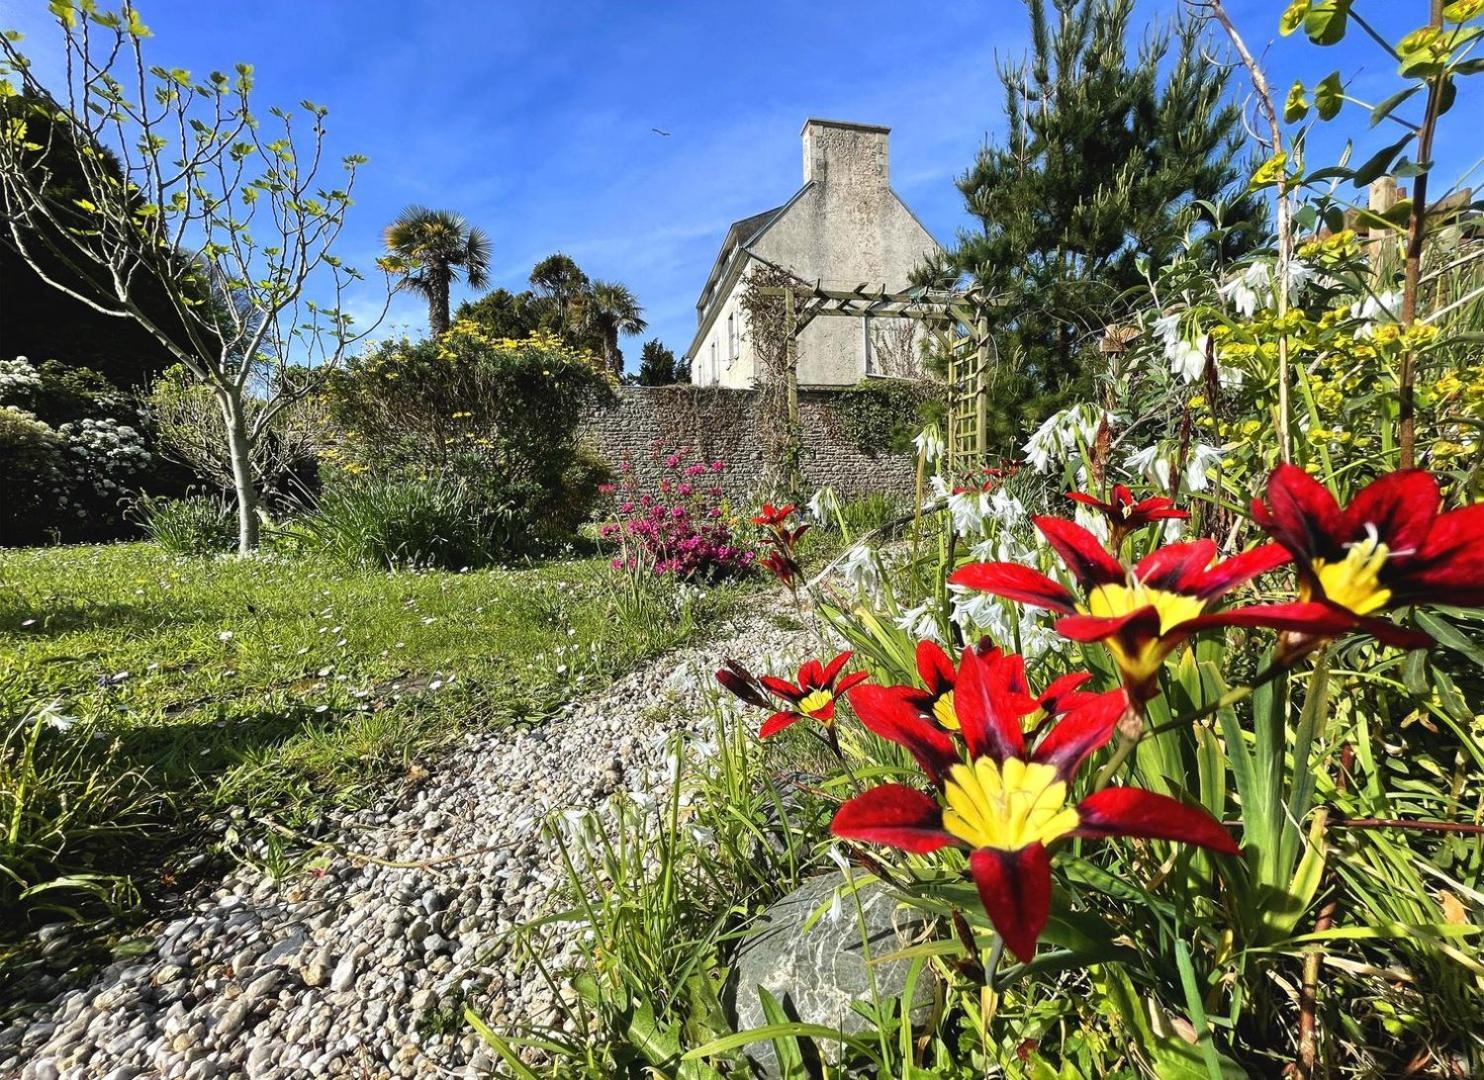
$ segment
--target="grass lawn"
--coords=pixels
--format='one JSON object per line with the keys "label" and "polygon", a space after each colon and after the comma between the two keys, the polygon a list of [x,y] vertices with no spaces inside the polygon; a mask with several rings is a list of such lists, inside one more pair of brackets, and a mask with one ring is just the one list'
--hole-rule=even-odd
{"label": "grass lawn", "polygon": [[[0,713],[8,733],[0,750],[0,818],[22,822],[0,838],[0,909],[12,908],[22,890],[70,872],[102,875],[30,899],[71,903],[89,891],[120,901],[158,887],[196,827],[232,807],[298,827],[332,804],[370,799],[438,743],[473,725],[535,719],[694,632],[698,619],[725,604],[726,590],[710,593],[697,612],[670,596],[630,599],[601,559],[567,560],[514,569],[388,574],[304,558],[186,559],[138,543],[0,552]],[[18,930],[28,920],[5,917]]]}

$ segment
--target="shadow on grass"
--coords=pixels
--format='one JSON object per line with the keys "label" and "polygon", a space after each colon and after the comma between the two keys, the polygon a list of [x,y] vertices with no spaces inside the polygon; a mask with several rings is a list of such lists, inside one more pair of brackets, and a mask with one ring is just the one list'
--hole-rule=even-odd
{"label": "shadow on grass", "polygon": [[[27,609],[11,602],[0,610],[0,635],[12,633],[22,640],[29,637],[50,638],[78,631],[113,630],[141,633],[161,630],[167,627],[200,623],[201,617],[193,613],[171,612],[156,605],[137,605],[118,603],[84,602],[47,607],[42,611]],[[22,625],[28,620],[35,620],[31,625]]]}

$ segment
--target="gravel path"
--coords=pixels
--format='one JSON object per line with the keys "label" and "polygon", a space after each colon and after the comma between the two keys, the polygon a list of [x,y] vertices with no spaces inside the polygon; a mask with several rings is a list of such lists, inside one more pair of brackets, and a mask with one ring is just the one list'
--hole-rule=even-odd
{"label": "gravel path", "polygon": [[710,638],[653,662],[537,729],[476,734],[439,761],[419,788],[342,818],[329,832],[338,847],[379,861],[334,853],[321,876],[302,870],[277,881],[245,865],[197,902],[192,913],[160,925],[147,953],[109,966],[84,987],[66,990],[37,1015],[0,1028],[0,1076],[34,1080],[133,1080],[139,1078],[484,1076],[492,1062],[461,1019],[466,998],[484,1016],[538,1020],[552,1005],[537,979],[522,979],[500,938],[513,927],[548,909],[560,874],[538,832],[553,810],[594,807],[618,789],[657,791],[666,783],[665,761],[670,733],[708,722],[687,705],[726,654],[763,669],[784,670],[812,646],[804,630],[783,630],[770,611],[756,610]]}

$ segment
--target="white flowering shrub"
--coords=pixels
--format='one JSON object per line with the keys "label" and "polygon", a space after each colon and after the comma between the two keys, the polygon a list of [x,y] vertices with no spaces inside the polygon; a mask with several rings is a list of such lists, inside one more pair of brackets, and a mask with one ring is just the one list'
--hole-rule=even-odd
{"label": "white flowering shrub", "polygon": [[80,491],[89,491],[101,500],[115,500],[124,494],[126,487],[148,468],[151,458],[140,433],[134,428],[111,419],[85,419],[76,423],[63,424],[57,431],[66,443],[66,459],[71,468],[74,487]]}
{"label": "white flowering shrub", "polygon": [[34,542],[45,537],[46,524],[71,509],[63,439],[55,430],[28,412],[11,405],[0,405],[0,475],[4,476],[5,510],[0,527],[0,544],[7,545]]}
{"label": "white flowering shrub", "polygon": [[0,359],[0,469],[4,469],[7,518],[3,543],[16,544],[117,535],[125,497],[144,485],[155,462],[140,428],[127,420],[134,415],[127,395],[94,371],[49,360],[37,366],[24,357]]}
{"label": "white flowering shrub", "polygon": [[41,389],[42,381],[40,373],[24,356],[11,359],[0,358],[0,405],[24,407],[31,403],[36,393]]}

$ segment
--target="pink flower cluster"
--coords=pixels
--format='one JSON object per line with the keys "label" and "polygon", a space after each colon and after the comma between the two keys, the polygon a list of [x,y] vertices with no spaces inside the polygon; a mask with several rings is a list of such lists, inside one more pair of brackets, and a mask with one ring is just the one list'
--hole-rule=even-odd
{"label": "pink flower cluster", "polygon": [[658,446],[652,452],[659,478],[656,492],[650,490],[631,460],[621,462],[617,483],[605,485],[599,490],[613,498],[616,519],[600,526],[601,537],[619,542],[620,554],[611,561],[614,568],[633,572],[648,571],[685,580],[714,580],[751,568],[757,554],[734,539],[722,506],[723,491],[719,481],[727,466],[722,460],[703,462],[693,450],[670,451]]}

